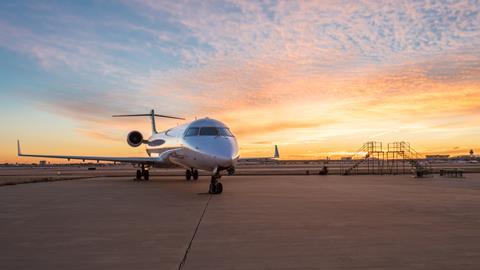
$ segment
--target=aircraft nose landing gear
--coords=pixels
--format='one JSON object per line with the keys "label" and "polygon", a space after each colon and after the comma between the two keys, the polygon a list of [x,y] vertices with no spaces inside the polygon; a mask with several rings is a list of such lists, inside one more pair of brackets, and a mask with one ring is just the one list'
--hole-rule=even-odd
{"label": "aircraft nose landing gear", "polygon": [[223,186],[222,183],[219,182],[220,177],[221,177],[219,173],[217,167],[214,171],[214,173],[211,178],[211,182],[209,188],[209,193],[212,194],[221,194],[223,190]]}

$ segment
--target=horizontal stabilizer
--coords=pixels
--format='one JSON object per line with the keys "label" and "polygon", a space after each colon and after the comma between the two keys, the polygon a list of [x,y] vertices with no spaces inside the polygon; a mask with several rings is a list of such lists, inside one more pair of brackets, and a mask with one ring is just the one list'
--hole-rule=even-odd
{"label": "horizontal stabilizer", "polygon": [[[127,114],[125,115],[112,115],[112,117],[128,117],[145,116],[151,116],[151,114]],[[157,117],[158,117],[174,119],[183,120],[185,120],[185,118],[178,117],[165,115],[155,114],[153,115]]]}

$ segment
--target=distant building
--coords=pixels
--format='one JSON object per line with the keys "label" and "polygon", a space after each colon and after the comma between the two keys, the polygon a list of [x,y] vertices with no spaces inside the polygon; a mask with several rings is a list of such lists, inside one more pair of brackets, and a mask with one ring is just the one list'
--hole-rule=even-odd
{"label": "distant building", "polygon": [[429,160],[448,160],[450,156],[451,155],[426,155],[426,159]]}
{"label": "distant building", "polygon": [[459,160],[468,161],[480,159],[480,157],[479,156],[471,155],[460,155],[462,156],[458,156],[454,157],[455,160]]}
{"label": "distant building", "polygon": [[40,160],[39,162],[39,166],[46,166],[46,161],[44,160]]}

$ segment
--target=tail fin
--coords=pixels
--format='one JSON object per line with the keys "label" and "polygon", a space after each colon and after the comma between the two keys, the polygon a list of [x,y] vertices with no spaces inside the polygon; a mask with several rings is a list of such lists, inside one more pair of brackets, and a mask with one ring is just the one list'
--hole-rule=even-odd
{"label": "tail fin", "polygon": [[145,116],[149,116],[151,117],[152,133],[157,133],[155,119],[155,117],[160,117],[173,119],[186,120],[183,118],[177,117],[164,115],[156,114],[155,115],[155,111],[152,109],[149,114],[137,114],[119,115],[114,115],[111,117],[130,117]]}
{"label": "tail fin", "polygon": [[278,147],[279,146],[275,145],[275,149],[273,158],[277,159],[280,158]]}

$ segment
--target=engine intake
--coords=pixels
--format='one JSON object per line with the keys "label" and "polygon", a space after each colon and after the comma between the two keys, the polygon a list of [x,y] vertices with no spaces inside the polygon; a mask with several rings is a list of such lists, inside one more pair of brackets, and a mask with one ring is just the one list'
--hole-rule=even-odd
{"label": "engine intake", "polygon": [[127,143],[132,147],[137,147],[141,145],[144,141],[143,139],[143,135],[138,131],[131,131],[127,136]]}

